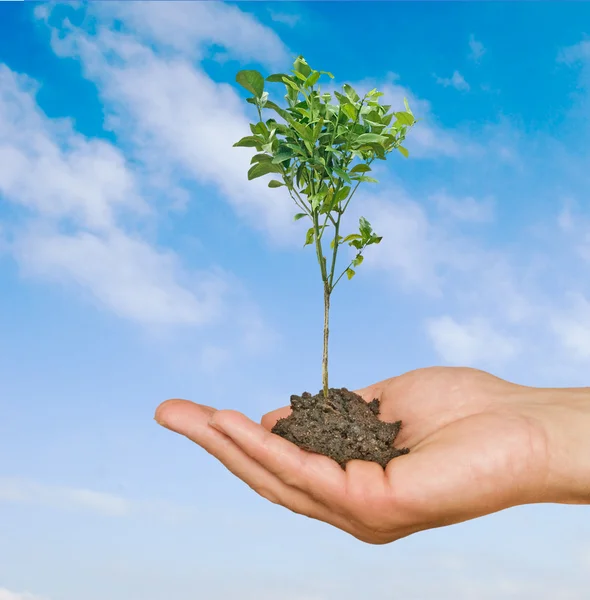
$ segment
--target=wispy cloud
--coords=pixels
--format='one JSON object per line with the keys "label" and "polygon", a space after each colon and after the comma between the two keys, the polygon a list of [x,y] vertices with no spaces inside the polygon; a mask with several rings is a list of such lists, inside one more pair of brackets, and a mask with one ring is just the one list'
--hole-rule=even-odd
{"label": "wispy cloud", "polygon": [[590,41],[584,40],[577,43],[561,49],[558,54],[557,61],[570,65],[580,61],[584,61],[590,59]]}
{"label": "wispy cloud", "polygon": [[492,324],[482,317],[470,319],[461,323],[448,315],[434,319],[428,320],[426,324],[427,331],[438,354],[448,363],[454,365],[499,365],[518,354],[519,344],[517,339],[509,335],[500,333]]}
{"label": "wispy cloud", "polygon": [[573,358],[585,362],[590,361],[590,300],[578,292],[570,295],[570,305],[568,309],[559,312],[554,315],[551,324],[557,338],[560,343],[569,353]]}
{"label": "wispy cloud", "polygon": [[479,200],[470,196],[461,198],[454,197],[445,192],[438,192],[429,198],[436,206],[441,214],[446,215],[458,220],[462,221],[486,223],[494,220],[494,201],[490,198],[486,198]]}
{"label": "wispy cloud", "polygon": [[0,600],[48,600],[47,598],[43,597],[27,592],[14,592],[9,590],[5,588],[0,588]]}
{"label": "wispy cloud", "polygon": [[458,90],[463,91],[470,91],[470,86],[465,79],[459,72],[455,70],[450,78],[446,78],[440,77],[435,75],[436,82],[445,87],[452,87]]}
{"label": "wispy cloud", "polygon": [[481,41],[478,41],[472,33],[469,39],[469,46],[470,50],[469,57],[472,61],[478,62],[486,52],[486,49]]}
{"label": "wispy cloud", "polygon": [[3,142],[0,153],[0,194],[4,199],[23,207],[29,216],[13,233],[10,248],[26,273],[45,278],[79,285],[100,303],[122,317],[149,324],[178,323],[204,323],[214,318],[224,290],[223,281],[213,273],[194,274],[192,283],[184,284],[181,279],[189,279],[173,252],[160,250],[124,225],[125,218],[146,218],[152,210],[141,194],[141,186],[121,152],[106,142],[86,138],[74,131],[69,121],[51,121],[41,111],[35,101],[36,83],[0,64],[0,132]]}
{"label": "wispy cloud", "polygon": [[117,495],[80,488],[47,485],[23,479],[2,477],[0,481],[0,501],[11,502],[44,506],[66,510],[83,510],[113,517],[120,517],[130,515],[132,505],[129,501]]}
{"label": "wispy cloud", "polygon": [[413,112],[420,122],[412,131],[406,142],[413,158],[426,159],[441,157],[449,157],[456,158],[466,154],[479,152],[480,149],[474,141],[466,138],[463,134],[455,130],[440,125],[434,115],[430,102],[418,96],[401,83],[399,75],[390,71],[382,80],[371,78],[364,79],[357,82],[348,82],[360,93],[366,93],[375,87],[384,93],[384,101],[395,109],[402,109],[404,98],[407,99]]}
{"label": "wispy cloud", "polygon": [[53,485],[24,478],[12,477],[0,477],[0,502],[11,503],[42,507],[60,511],[92,513],[110,518],[123,518],[136,517],[163,520],[170,523],[183,522],[202,515],[192,507],[178,505],[167,501],[146,499],[131,499],[115,494],[84,488],[62,485]]}
{"label": "wispy cloud", "polygon": [[[86,77],[97,83],[110,125],[125,144],[131,157],[170,188],[176,188],[178,174],[195,183],[215,185],[238,215],[278,244],[290,244],[298,236],[292,225],[292,204],[285,191],[268,189],[266,180],[259,179],[247,184],[246,175],[252,154],[252,150],[231,147],[241,136],[249,133],[246,104],[239,96],[234,86],[215,82],[193,59],[184,43],[177,43],[169,49],[169,37],[197,36],[201,43],[215,43],[244,60],[243,53],[271,67],[283,62],[288,53],[274,32],[235,8],[220,3],[130,4],[114,3],[108,6],[93,5],[86,8],[97,21],[97,32],[94,36],[83,28],[69,27],[64,36],[54,31],[53,46],[58,55],[75,57],[81,61]],[[228,16],[239,35],[225,35],[225,26],[218,30],[217,24]],[[123,31],[111,29],[111,19],[116,16],[124,24]],[[180,34],[170,32],[170,23],[184,23]],[[202,10],[206,20],[201,22]]]}
{"label": "wispy cloud", "polygon": [[301,14],[280,12],[272,10],[269,10],[270,17],[274,21],[288,26],[293,27],[298,24],[301,20]]}

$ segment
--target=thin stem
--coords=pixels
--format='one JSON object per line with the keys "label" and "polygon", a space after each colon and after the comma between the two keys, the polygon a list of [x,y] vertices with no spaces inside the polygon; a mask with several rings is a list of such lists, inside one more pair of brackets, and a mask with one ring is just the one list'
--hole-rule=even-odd
{"label": "thin stem", "polygon": [[324,397],[327,399],[329,394],[328,367],[328,355],[329,333],[329,321],[330,299],[330,294],[329,285],[326,281],[324,284],[324,318],[323,341],[322,375],[322,381]]}
{"label": "thin stem", "polygon": [[[340,280],[343,276],[353,264],[352,260],[337,279],[335,283],[331,286],[332,292]],[[357,257],[362,254],[367,245],[366,243],[362,248],[358,250],[357,255]]]}
{"label": "thin stem", "polygon": [[334,275],[336,265],[339,242],[338,242],[341,214],[340,212],[336,221],[335,226],[334,244],[332,261],[331,265],[329,281],[330,293],[333,289],[333,285]]}
{"label": "thin stem", "polygon": [[326,263],[322,250],[321,239],[319,235],[319,228],[318,215],[316,212],[313,216],[314,227],[315,233],[316,251],[321,271],[322,279],[324,286],[324,320],[323,343],[322,370],[322,381],[324,397],[328,398],[328,355],[329,327],[330,289],[326,268]]}

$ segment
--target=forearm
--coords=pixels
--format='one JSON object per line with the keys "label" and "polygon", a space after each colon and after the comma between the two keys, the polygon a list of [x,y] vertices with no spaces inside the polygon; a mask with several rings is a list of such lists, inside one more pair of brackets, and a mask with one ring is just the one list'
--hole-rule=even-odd
{"label": "forearm", "polygon": [[548,501],[570,504],[590,504],[590,388],[577,388],[573,389],[551,389],[539,390],[540,412],[547,435],[547,481]]}

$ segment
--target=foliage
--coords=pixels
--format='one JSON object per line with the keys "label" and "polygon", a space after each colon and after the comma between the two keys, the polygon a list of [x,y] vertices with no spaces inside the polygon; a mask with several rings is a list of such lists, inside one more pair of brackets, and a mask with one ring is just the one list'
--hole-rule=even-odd
{"label": "foliage", "polygon": [[[344,84],[341,92],[334,91],[335,103],[330,93],[321,91],[319,80],[323,77],[334,78],[331,73],[312,69],[301,55],[295,61],[290,74],[278,73],[266,77],[266,82],[284,84],[286,93],[284,108],[269,100],[263,76],[255,70],[239,71],[235,80],[253,95],[246,100],[257,108],[259,121],[250,125],[251,134],[238,141],[234,146],[255,148],[258,153],[253,156],[248,174],[250,180],[270,174],[278,176],[268,183],[271,188],[285,187],[299,209],[294,220],[308,218],[311,225],[307,231],[304,245],[315,245],[324,288],[325,323],[324,330],[324,391],[327,395],[327,360],[328,316],[330,295],[342,277],[352,278],[363,259],[363,253],[368,246],[379,243],[382,238],[374,233],[369,222],[361,216],[358,232],[341,236],[341,219],[361,183],[378,183],[370,174],[374,160],[385,160],[389,153],[397,151],[407,158],[408,152],[403,145],[407,132],[416,122],[406,99],[404,111],[393,111],[391,105],[384,105],[378,100],[384,95],[374,88],[362,97],[349,85]],[[354,249],[354,257],[339,275],[336,270],[339,247],[344,243]],[[323,243],[329,229],[333,234],[328,251]],[[264,121],[262,111],[272,111],[272,116]]]}

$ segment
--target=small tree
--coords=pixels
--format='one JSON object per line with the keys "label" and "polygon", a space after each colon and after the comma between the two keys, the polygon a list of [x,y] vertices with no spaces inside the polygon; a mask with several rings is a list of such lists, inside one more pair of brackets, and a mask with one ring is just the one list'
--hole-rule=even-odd
{"label": "small tree", "polygon": [[[405,98],[405,111],[390,112],[391,105],[380,105],[379,99],[383,94],[374,89],[361,98],[350,85],[344,84],[343,93],[333,92],[339,103],[333,105],[331,93],[322,93],[318,82],[323,74],[333,80],[332,73],[313,70],[301,55],[294,62],[291,74],[272,74],[265,81],[285,84],[287,108],[282,108],[270,100],[263,76],[255,70],[243,70],[237,74],[236,81],[254,95],[246,100],[257,107],[259,121],[250,125],[251,133],[233,146],[255,148],[258,152],[252,159],[248,175],[249,180],[273,173],[281,177],[268,182],[271,188],[286,187],[299,210],[294,219],[308,218],[311,224],[306,234],[304,246],[314,244],[323,284],[324,312],[322,378],[324,397],[328,397],[328,363],[329,317],[331,294],[344,275],[351,280],[362,261],[365,248],[381,241],[365,218],[360,218],[358,232],[341,236],[341,219],[361,183],[378,183],[369,174],[374,160],[383,160],[395,149],[407,158],[408,152],[402,145],[408,131],[416,122]],[[344,244],[354,248],[355,256],[339,274],[336,269],[339,247]],[[263,120],[262,113],[264,109],[273,111],[284,122],[279,122],[274,118]],[[328,250],[324,241],[330,229],[333,234]]]}

